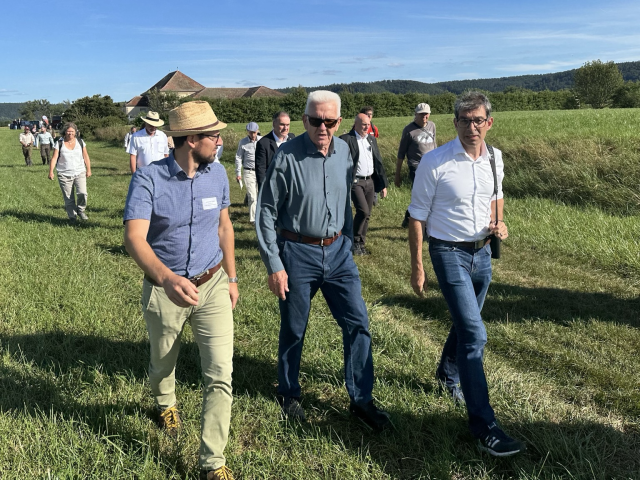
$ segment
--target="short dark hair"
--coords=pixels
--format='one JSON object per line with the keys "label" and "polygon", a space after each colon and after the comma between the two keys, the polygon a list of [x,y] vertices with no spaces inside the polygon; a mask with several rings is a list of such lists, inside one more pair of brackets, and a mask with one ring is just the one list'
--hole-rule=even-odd
{"label": "short dark hair", "polygon": [[173,140],[175,149],[178,149],[182,147],[186,141],[187,140],[187,136],[181,136],[179,137],[173,137]]}
{"label": "short dark hair", "polygon": [[285,111],[278,111],[273,115],[272,120],[274,121],[278,119],[282,116],[286,116],[290,118],[291,118],[289,114]]}
{"label": "short dark hair", "polygon": [[458,119],[461,112],[471,111],[481,107],[484,107],[488,119],[491,115],[492,107],[488,97],[477,91],[469,91],[464,93],[455,100],[454,110],[455,118]]}
{"label": "short dark hair", "polygon": [[370,111],[373,113],[374,110],[372,106],[365,106],[360,109],[359,113],[366,114]]}

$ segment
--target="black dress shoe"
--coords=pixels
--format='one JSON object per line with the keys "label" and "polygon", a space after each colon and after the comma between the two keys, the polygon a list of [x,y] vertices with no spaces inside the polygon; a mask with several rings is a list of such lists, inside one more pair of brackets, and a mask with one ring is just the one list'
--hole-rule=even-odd
{"label": "black dress shoe", "polygon": [[391,426],[390,415],[386,412],[376,407],[372,399],[370,402],[364,405],[359,405],[352,403],[350,405],[349,410],[351,414],[364,422],[370,428],[378,432],[385,430]]}
{"label": "black dress shoe", "polygon": [[278,401],[281,407],[283,414],[290,419],[294,420],[298,420],[302,422],[306,421],[306,416],[304,410],[300,404],[299,398],[293,397],[285,397],[279,396]]}

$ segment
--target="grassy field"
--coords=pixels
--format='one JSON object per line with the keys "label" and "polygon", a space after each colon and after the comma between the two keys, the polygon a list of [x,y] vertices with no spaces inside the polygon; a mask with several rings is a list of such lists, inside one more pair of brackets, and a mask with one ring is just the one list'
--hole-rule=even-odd
{"label": "grassy field", "polygon": [[[396,430],[380,435],[371,434],[350,418],[342,376],[341,335],[321,296],[314,300],[302,363],[303,402],[310,421],[301,425],[284,420],[275,401],[276,357],[279,318],[277,301],[269,291],[239,187],[231,185],[241,299],[235,313],[234,407],[227,459],[238,478],[251,479],[635,479],[640,478],[640,228],[638,200],[640,189],[640,140],[637,136],[640,110],[584,111],[566,112],[518,112],[498,114],[488,140],[506,152],[505,215],[511,232],[500,261],[494,261],[494,278],[483,312],[488,332],[486,367],[492,403],[505,429],[528,443],[527,453],[502,461],[479,454],[466,425],[466,412],[438,393],[433,375],[449,325],[448,313],[426,258],[430,287],[425,301],[412,295],[406,231],[398,227],[410,198],[409,184],[394,188],[374,211],[367,245],[374,255],[357,258],[371,321],[376,378],[374,394],[378,403],[391,413]],[[88,223],[77,227],[67,225],[58,183],[49,181],[36,153],[34,167],[25,168],[15,132],[0,128],[0,325],[0,477],[4,479],[44,478],[196,478],[201,394],[198,351],[187,326],[177,372],[179,404],[186,427],[176,442],[157,430],[152,420],[153,405],[146,375],[148,344],[140,310],[141,272],[122,248],[122,212],[129,180],[127,154],[106,142],[88,142],[94,176],[88,180]],[[401,128],[411,119],[373,119],[381,132],[380,144],[388,170],[392,169]],[[223,159],[232,178],[231,162],[244,125],[233,125],[223,134],[226,148]],[[454,137],[450,116],[435,116],[439,144]],[[293,132],[302,132],[301,122],[293,122]]]}

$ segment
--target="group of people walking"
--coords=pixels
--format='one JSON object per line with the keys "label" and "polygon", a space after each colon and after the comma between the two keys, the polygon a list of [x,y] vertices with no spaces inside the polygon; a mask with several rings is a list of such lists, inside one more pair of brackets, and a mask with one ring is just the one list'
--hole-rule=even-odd
{"label": "group of people walking", "polygon": [[[273,118],[273,130],[260,138],[256,122],[247,124],[247,137],[239,143],[236,158],[236,180],[246,179],[250,221],[255,224],[260,254],[268,274],[268,287],[279,300],[280,318],[276,396],[283,414],[292,420],[306,421],[305,403],[299,379],[301,358],[312,298],[320,290],[342,332],[345,386],[350,399],[349,414],[376,432],[393,427],[393,416],[373,401],[374,370],[369,319],[354,255],[363,254],[368,222],[375,191],[384,199],[388,185],[369,115],[359,113],[350,132],[338,139],[335,135],[341,124],[340,97],[326,90],[309,93],[303,119],[305,133],[295,137],[289,134],[290,115],[279,111]],[[235,266],[234,235],[229,215],[229,184],[225,168],[215,162],[223,124],[206,101],[186,102],[170,112],[168,133],[176,146],[168,155],[134,172],[124,210],[125,248],[144,272],[142,307],[150,342],[149,379],[158,410],[158,425],[171,435],[178,434],[182,425],[175,390],[175,369],[184,323],[190,322],[199,349],[204,380],[199,462],[202,479],[233,479],[223,454],[228,439],[232,398],[233,312],[241,292]],[[486,335],[480,312],[491,280],[491,245],[509,235],[504,221],[502,192],[503,166],[501,153],[483,141],[492,124],[491,105],[484,95],[472,91],[458,98],[455,108],[456,139],[436,149],[435,128],[430,129],[428,105],[417,105],[415,121],[405,129],[398,157],[404,152],[427,150],[413,170],[413,188],[408,220],[413,290],[423,296],[426,282],[422,261],[422,241],[425,230],[435,274],[451,313],[452,326],[435,375],[444,392],[460,405],[466,405],[470,428],[483,450],[494,456],[509,456],[525,450],[525,445],[502,431],[491,408],[482,361]],[[356,206],[356,217],[352,217],[352,200]]]}

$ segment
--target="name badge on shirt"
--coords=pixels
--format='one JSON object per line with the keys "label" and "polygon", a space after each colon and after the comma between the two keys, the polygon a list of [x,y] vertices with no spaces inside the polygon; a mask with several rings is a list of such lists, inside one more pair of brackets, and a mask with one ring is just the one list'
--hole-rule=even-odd
{"label": "name badge on shirt", "polygon": [[203,209],[206,210],[218,208],[218,204],[217,199],[216,197],[212,197],[208,198],[204,198],[202,199],[203,205]]}

